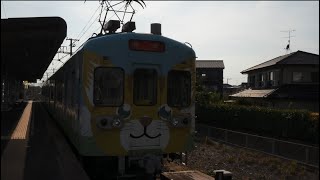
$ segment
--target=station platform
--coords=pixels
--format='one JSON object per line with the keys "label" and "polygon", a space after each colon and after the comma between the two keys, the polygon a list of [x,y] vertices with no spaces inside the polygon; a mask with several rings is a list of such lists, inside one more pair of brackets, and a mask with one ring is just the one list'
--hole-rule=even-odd
{"label": "station platform", "polygon": [[77,160],[65,138],[57,127],[56,123],[52,120],[47,112],[40,102],[27,101],[29,102],[23,102],[7,111],[1,111],[1,179],[6,180],[60,180],[69,180],[73,179],[82,180],[89,180],[89,178]]}

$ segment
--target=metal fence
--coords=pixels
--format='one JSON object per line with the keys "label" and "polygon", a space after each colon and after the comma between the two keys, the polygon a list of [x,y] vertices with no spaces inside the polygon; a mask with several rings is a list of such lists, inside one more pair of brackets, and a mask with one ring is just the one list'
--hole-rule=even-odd
{"label": "metal fence", "polygon": [[319,147],[310,146],[302,144],[280,140],[272,138],[255,135],[240,132],[219,128],[209,126],[201,124],[196,124],[196,130],[200,136],[206,136],[215,140],[251,149],[266,153],[291,160],[295,160],[301,163],[315,167],[319,168]]}

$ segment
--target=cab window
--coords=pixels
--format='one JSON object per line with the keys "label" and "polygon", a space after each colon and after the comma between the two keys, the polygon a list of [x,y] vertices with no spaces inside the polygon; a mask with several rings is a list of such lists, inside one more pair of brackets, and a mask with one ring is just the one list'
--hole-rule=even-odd
{"label": "cab window", "polygon": [[149,106],[154,105],[157,103],[157,74],[156,70],[152,69],[136,69],[134,73],[134,83],[133,87],[134,91],[134,104],[137,105],[141,105],[141,106],[145,105]]}
{"label": "cab window", "polygon": [[95,69],[94,74],[94,97],[93,95],[94,100],[94,104],[98,106],[120,106],[123,104],[124,96],[124,73],[123,69],[119,68],[99,67]]}
{"label": "cab window", "polygon": [[186,107],[190,105],[191,99],[191,76],[190,72],[186,71],[171,70],[168,74],[167,87],[168,87],[167,92],[167,101],[169,106],[174,107]]}

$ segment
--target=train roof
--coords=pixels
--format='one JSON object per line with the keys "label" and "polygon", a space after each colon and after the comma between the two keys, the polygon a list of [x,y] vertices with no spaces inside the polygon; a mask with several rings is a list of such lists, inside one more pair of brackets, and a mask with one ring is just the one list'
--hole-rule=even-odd
{"label": "train roof", "polygon": [[145,33],[138,33],[131,32],[127,33],[120,33],[108,34],[94,37],[90,38],[84,43],[83,43],[75,53],[76,54],[77,52],[87,48],[91,46],[90,45],[94,44],[98,42],[105,41],[117,41],[122,40],[137,39],[144,40],[159,41],[163,42],[167,44],[171,44],[173,46],[180,46],[190,50],[194,52],[192,48],[185,43],[182,43],[180,42],[164,36],[151,34]]}
{"label": "train roof", "polygon": [[[179,49],[179,52],[188,52],[188,56],[196,58],[195,52],[194,51],[190,46],[185,43],[182,43],[164,36],[144,33],[135,33],[131,32],[127,33],[120,33],[108,34],[94,37],[90,38],[80,46],[77,50],[69,59],[64,65],[68,64],[69,60],[78,53],[84,50],[93,50],[97,51],[104,52],[106,48],[104,45],[108,43],[112,46],[114,54],[118,53],[120,54],[121,53],[119,49],[114,47],[113,47],[115,42],[116,43],[122,47],[128,47],[128,40],[132,39],[145,40],[156,41],[160,41],[166,44],[167,48],[172,48]],[[50,79],[56,77],[56,74],[55,74],[48,79]],[[63,68],[61,68],[56,72],[58,72]]]}

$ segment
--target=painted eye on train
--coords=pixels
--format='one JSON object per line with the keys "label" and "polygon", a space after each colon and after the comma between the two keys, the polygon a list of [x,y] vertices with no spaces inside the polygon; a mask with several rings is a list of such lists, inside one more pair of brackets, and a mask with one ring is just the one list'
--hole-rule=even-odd
{"label": "painted eye on train", "polygon": [[163,105],[165,106],[160,107],[158,114],[160,118],[164,120],[168,120],[170,118],[171,114],[171,112],[172,112],[170,107],[167,105]]}
{"label": "painted eye on train", "polygon": [[118,108],[117,111],[117,116],[118,114],[121,118],[126,119],[129,117],[130,117],[131,111],[131,106],[128,104],[124,104],[124,105]]}

